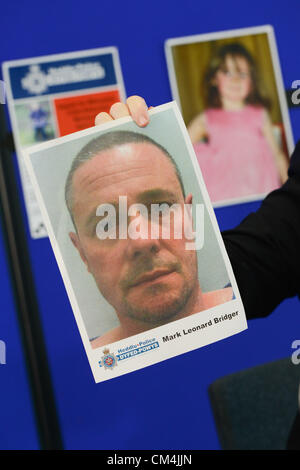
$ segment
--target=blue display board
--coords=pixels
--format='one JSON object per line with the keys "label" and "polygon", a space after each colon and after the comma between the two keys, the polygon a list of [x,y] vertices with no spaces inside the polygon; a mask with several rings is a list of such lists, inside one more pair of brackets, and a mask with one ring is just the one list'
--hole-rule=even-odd
{"label": "blue display board", "polygon": [[0,309],[1,313],[0,318],[0,338],[1,342],[0,367],[0,387],[1,391],[0,412],[0,449],[20,449],[24,450],[40,448],[32,399],[27,373],[26,360],[24,356],[12,286],[11,280],[11,276],[8,265],[2,229],[3,229],[0,221],[0,269],[1,291]]}
{"label": "blue display board", "polygon": [[[39,307],[63,441],[66,449],[220,449],[207,391],[210,383],[223,375],[291,355],[293,341],[299,338],[300,324],[299,299],[285,300],[270,317],[249,322],[248,330],[238,335],[136,372],[95,385],[60,275],[48,239],[33,240],[27,231],[29,250]],[[1,7],[0,62],[10,60],[108,46],[118,46],[127,96],[134,94],[143,95],[150,107],[172,100],[163,47],[165,39],[187,35],[269,24],[274,27],[286,90],[300,76],[295,53],[299,39],[298,1],[289,1],[287,14],[282,13],[282,4],[267,0],[263,2],[256,0],[242,6],[238,0],[203,2],[195,0],[187,2],[162,1],[142,2],[138,1],[106,3],[89,0],[77,6],[69,0],[42,4],[36,1],[8,3]],[[10,406],[12,410],[17,405],[29,413],[19,426],[19,412],[12,415],[6,440],[1,439],[0,448],[37,448],[28,392],[17,395],[13,383],[10,389],[16,393],[6,392],[7,407],[1,407],[1,420]],[[216,214],[221,230],[233,227],[259,206],[257,202],[216,209]],[[292,107],[290,114],[295,142],[300,138],[300,110]],[[16,366],[0,369],[11,383],[16,372],[26,381],[25,373],[16,357]],[[9,341],[9,350],[21,353],[16,331]],[[2,305],[9,312],[11,297]]]}

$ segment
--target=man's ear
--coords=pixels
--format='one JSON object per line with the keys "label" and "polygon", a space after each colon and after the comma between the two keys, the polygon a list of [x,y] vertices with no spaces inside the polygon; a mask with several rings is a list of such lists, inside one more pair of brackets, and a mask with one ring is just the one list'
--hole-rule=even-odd
{"label": "man's ear", "polygon": [[69,236],[73,244],[79,253],[80,256],[82,260],[86,266],[87,270],[89,271],[88,263],[86,257],[82,248],[80,240],[76,232],[71,232],[70,231]]}
{"label": "man's ear", "polygon": [[185,199],[185,203],[187,211],[188,214],[192,222],[192,208],[193,196],[190,192],[186,197]]}
{"label": "man's ear", "polygon": [[190,193],[186,196],[185,201],[185,210],[188,217],[187,220],[188,224],[189,222],[190,230],[193,230],[193,224],[194,226],[193,220],[192,209],[193,195]]}
{"label": "man's ear", "polygon": [[192,204],[193,199],[193,195],[190,193],[186,196],[185,200],[185,204]]}

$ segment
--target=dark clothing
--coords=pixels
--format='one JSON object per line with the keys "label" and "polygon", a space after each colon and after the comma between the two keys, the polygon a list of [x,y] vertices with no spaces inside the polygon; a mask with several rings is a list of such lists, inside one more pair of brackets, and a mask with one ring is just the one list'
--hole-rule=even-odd
{"label": "dark clothing", "polygon": [[298,411],[297,415],[294,421],[290,434],[288,438],[287,446],[287,450],[300,450],[300,412]]}
{"label": "dark clothing", "polygon": [[[248,320],[269,315],[283,300],[289,297],[300,296],[300,141],[299,141],[291,158],[289,172],[289,179],[281,188],[272,192],[265,198],[257,212],[252,213],[243,220],[240,225],[231,230],[224,231],[222,234],[237,282]],[[298,437],[290,437],[290,442],[297,442],[300,450],[300,436],[299,425],[296,421],[293,430],[298,433]]]}

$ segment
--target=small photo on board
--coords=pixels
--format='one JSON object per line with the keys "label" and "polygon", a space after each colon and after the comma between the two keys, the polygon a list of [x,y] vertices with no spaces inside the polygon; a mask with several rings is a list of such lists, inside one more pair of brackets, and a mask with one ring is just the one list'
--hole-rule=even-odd
{"label": "small photo on board", "polygon": [[55,126],[50,101],[46,98],[41,100],[32,100],[25,102],[15,104],[15,112],[19,136],[20,144],[25,147],[52,139],[56,137]]}
{"label": "small photo on board", "polygon": [[286,180],[289,161],[294,145],[274,33],[271,26],[257,27],[170,39],[165,42],[165,49],[172,95],[179,105],[200,166],[209,195],[214,206],[250,201],[263,198],[266,194],[280,186]]}
{"label": "small photo on board", "polygon": [[[5,93],[11,124],[24,199],[30,233],[33,239],[46,237],[47,233],[23,162],[23,148],[82,130],[94,125],[95,115],[102,111],[108,112],[112,104],[125,98],[125,91],[117,47],[104,47],[21,59],[3,62],[2,67],[5,86]],[[4,89],[0,82],[0,103],[4,95]]]}
{"label": "small photo on board", "polygon": [[247,328],[243,307],[233,273],[188,134],[176,103],[172,102],[150,110],[150,124],[143,128],[139,127],[128,117],[59,138],[26,150],[25,161],[74,313],[96,382],[132,371],[235,334]]}

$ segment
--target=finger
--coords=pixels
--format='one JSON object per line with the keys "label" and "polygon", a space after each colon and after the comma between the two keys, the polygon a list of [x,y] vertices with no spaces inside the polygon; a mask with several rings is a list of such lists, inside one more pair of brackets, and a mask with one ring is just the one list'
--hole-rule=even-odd
{"label": "finger", "polygon": [[131,115],[133,119],[136,123],[138,126],[142,127],[146,126],[149,122],[149,118],[148,109],[145,101],[142,97],[136,96],[132,96],[128,98],[126,102]]}
{"label": "finger", "polygon": [[110,115],[115,119],[121,118],[122,117],[129,116],[130,114],[129,110],[126,104],[121,102],[117,102],[113,104],[110,109]]}
{"label": "finger", "polygon": [[95,125],[100,125],[113,120],[111,116],[107,113],[106,112],[102,112],[98,114],[95,119]]}

